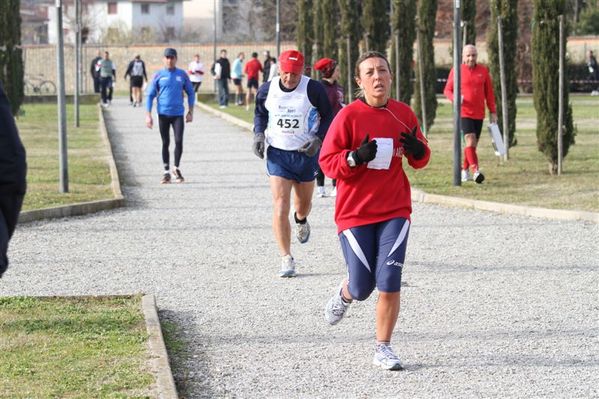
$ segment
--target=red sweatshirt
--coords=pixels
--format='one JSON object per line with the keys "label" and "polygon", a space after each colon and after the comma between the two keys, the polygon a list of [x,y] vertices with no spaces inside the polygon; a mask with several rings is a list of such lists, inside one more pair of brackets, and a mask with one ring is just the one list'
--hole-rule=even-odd
{"label": "red sweatshirt", "polygon": [[[461,117],[481,120],[485,119],[485,99],[490,113],[496,113],[496,107],[493,89],[492,81],[487,68],[477,63],[474,68],[470,68],[465,64],[461,64],[461,92],[462,98]],[[444,94],[452,103],[454,98],[454,70],[452,67],[444,90]]]}
{"label": "red sweatshirt", "polygon": [[[340,232],[351,227],[376,223],[399,217],[410,219],[411,209],[411,191],[409,181],[402,168],[403,157],[407,159],[409,165],[417,169],[425,167],[430,158],[430,149],[418,126],[417,133],[419,140],[426,144],[425,157],[416,161],[411,155],[405,156],[399,139],[401,131],[409,133],[418,124],[416,117],[410,106],[390,98],[386,107],[374,108],[358,99],[341,110],[334,119],[326,135],[320,154],[319,163],[326,176],[337,179],[337,192],[335,212],[335,221]],[[370,139],[385,138],[392,138],[393,155],[388,169],[369,169],[365,163],[350,169],[347,160],[349,152],[357,149],[368,133]]]}

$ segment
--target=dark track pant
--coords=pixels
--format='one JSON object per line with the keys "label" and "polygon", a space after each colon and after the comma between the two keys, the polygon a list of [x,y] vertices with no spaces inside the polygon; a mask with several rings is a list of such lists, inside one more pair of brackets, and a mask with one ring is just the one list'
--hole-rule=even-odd
{"label": "dark track pant", "polygon": [[8,259],[7,255],[9,242],[14,232],[23,201],[24,195],[22,194],[16,194],[0,193],[0,278],[8,267]]}
{"label": "dark track pant", "polygon": [[183,116],[175,116],[159,115],[159,128],[162,140],[162,158],[165,171],[169,169],[170,155],[169,156],[170,134],[170,128],[172,125],[175,141],[175,148],[174,155],[175,157],[174,166],[179,167],[180,162],[183,150],[184,121]]}
{"label": "dark track pant", "polygon": [[102,103],[106,104],[109,99],[111,100],[112,98],[112,77],[104,77],[102,78],[101,79],[101,95]]}

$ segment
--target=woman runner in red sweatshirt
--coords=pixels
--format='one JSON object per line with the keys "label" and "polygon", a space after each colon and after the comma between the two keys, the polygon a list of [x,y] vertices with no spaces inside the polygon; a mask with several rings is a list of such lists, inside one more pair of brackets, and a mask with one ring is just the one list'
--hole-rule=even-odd
{"label": "woman runner in red sweatshirt", "polygon": [[366,300],[376,287],[379,293],[376,309],[376,347],[373,363],[385,369],[396,370],[404,368],[390,345],[391,337],[399,314],[401,279],[411,215],[411,187],[403,168],[404,159],[412,168],[424,168],[430,159],[430,148],[420,130],[415,114],[408,105],[390,98],[391,74],[388,60],[379,52],[368,52],[361,55],[356,62],[355,79],[361,90],[358,99],[340,111],[330,126],[321,149],[319,162],[326,175],[337,179],[337,191],[335,219],[347,267],[348,274],[325,307],[325,319],[332,325],[339,323],[352,300]]}

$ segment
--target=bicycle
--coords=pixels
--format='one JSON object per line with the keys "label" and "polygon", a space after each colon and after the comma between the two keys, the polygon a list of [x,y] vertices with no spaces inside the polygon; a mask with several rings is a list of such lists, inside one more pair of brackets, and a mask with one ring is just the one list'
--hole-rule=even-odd
{"label": "bicycle", "polygon": [[52,81],[44,79],[43,75],[39,75],[37,76],[26,76],[24,84],[24,91],[25,95],[51,95],[56,94],[56,86]]}

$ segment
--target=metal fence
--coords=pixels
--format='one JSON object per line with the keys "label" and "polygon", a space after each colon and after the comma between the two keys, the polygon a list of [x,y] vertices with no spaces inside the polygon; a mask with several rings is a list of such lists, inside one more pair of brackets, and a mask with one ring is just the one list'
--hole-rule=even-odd
{"label": "metal fence", "polygon": [[[149,80],[155,72],[163,67],[163,54],[164,48],[170,46],[176,49],[178,53],[178,60],[177,67],[185,70],[195,54],[199,54],[205,70],[204,80],[199,92],[208,93],[214,92],[214,81],[209,71],[214,59],[214,45],[206,45],[183,44],[177,45],[150,44],[146,45],[119,46],[115,45],[104,46],[100,45],[84,45],[82,49],[82,93],[93,93],[93,80],[90,72],[91,62],[96,56],[98,51],[108,51],[112,60],[116,66],[116,90],[128,90],[128,85],[123,78],[130,61],[138,54],[145,63]],[[53,94],[46,91],[50,83],[53,87],[56,80],[56,45],[24,45],[23,50],[23,56],[25,68],[25,87],[37,94]],[[235,45],[227,44],[217,45],[216,49],[218,58],[221,49],[226,49],[228,58],[232,62],[240,52],[245,52],[245,62],[251,57],[251,53],[255,51],[259,54],[258,58],[263,61],[263,51],[268,50],[273,56],[277,53],[274,43],[241,43]],[[75,53],[74,46],[68,45],[64,47],[65,71],[65,89],[68,95],[74,93],[76,76]],[[294,43],[281,43],[281,52],[295,47]],[[42,82],[47,82],[42,90],[40,86]]]}

